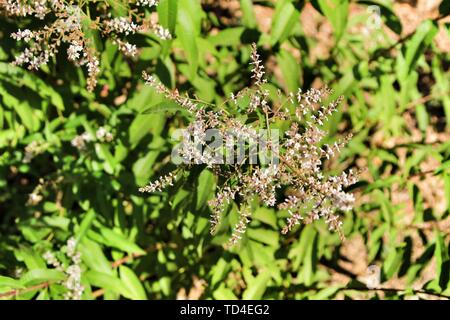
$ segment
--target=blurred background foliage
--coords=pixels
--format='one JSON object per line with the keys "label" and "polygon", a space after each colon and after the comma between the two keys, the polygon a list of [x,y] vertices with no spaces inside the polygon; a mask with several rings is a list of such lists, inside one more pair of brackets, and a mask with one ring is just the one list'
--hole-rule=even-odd
{"label": "blurred background foliage", "polygon": [[[138,58],[125,59],[112,43],[96,38],[96,47],[101,51],[101,72],[95,93],[88,93],[84,73],[67,62],[63,54],[40,71],[30,72],[10,64],[20,47],[9,35],[23,25],[14,20],[1,18],[0,50],[0,296],[4,299],[60,299],[64,292],[59,273],[47,266],[42,256],[48,250],[58,251],[72,235],[77,239],[82,258],[83,299],[166,299],[170,298],[211,299],[369,299],[442,298],[450,295],[449,271],[450,189],[450,36],[449,1],[372,1],[326,0],[309,1],[191,0],[161,0],[157,10],[160,23],[174,34],[173,40],[164,41],[146,33],[133,36],[133,41],[142,49]],[[232,206],[218,236],[209,236],[209,209],[206,202],[214,195],[214,177],[206,170],[193,170],[167,191],[148,196],[137,193],[138,188],[174,168],[169,157],[173,143],[170,138],[174,129],[185,126],[188,120],[185,114],[164,108],[165,100],[151,88],[144,86],[140,75],[143,70],[156,75],[165,85],[209,102],[220,103],[234,92],[250,84],[250,45],[253,41],[257,43],[267,70],[271,94],[328,85],[345,98],[340,110],[327,125],[331,138],[354,132],[353,140],[331,167],[341,170],[353,167],[367,168],[358,184],[353,188],[358,200],[355,209],[344,217],[344,243],[321,222],[299,228],[284,237],[279,232],[287,217],[273,209],[255,206],[248,231],[239,245],[228,251],[222,248],[238,218],[236,206]],[[84,132],[95,133],[100,126],[108,129],[115,137],[110,143],[92,142],[82,152],[71,145],[71,139]],[[27,145],[34,141],[38,151],[29,162],[24,160]],[[39,186],[42,200],[30,205],[29,195]],[[373,5],[381,12],[381,25],[373,16]],[[380,271],[380,284],[369,270]],[[371,280],[381,291],[367,288]]]}

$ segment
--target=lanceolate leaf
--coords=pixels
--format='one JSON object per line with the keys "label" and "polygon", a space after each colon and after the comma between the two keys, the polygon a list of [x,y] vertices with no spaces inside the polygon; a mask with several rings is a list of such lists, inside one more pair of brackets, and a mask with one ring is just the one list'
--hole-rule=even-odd
{"label": "lanceolate leaf", "polygon": [[281,0],[277,2],[276,9],[272,22],[271,39],[271,44],[274,45],[278,42],[284,41],[291,33],[293,29],[298,22],[299,18],[299,13],[294,6],[290,0]]}
{"label": "lanceolate leaf", "polygon": [[329,20],[333,27],[333,30],[335,35],[335,39],[336,43],[340,40],[346,29],[347,25],[349,8],[349,0],[318,0],[320,7],[324,14]]}
{"label": "lanceolate leaf", "polygon": [[176,22],[177,18],[178,4],[179,1],[175,0],[161,0],[159,3],[157,11],[158,11],[159,23],[164,27],[168,29],[172,35],[175,34]]}

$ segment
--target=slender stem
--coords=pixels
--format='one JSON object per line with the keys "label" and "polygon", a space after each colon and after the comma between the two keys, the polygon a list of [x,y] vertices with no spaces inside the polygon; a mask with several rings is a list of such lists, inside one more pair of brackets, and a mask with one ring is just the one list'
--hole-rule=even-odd
{"label": "slender stem", "polygon": [[450,296],[449,296],[442,294],[421,289],[412,289],[390,288],[372,288],[363,287],[359,288],[341,288],[337,291],[364,291],[368,292],[373,291],[379,291],[387,293],[400,293],[408,291],[410,291],[415,294],[425,294],[443,298],[450,299]]}
{"label": "slender stem", "polygon": [[42,283],[32,286],[28,288],[19,290],[15,289],[4,293],[0,293],[0,299],[9,297],[13,296],[17,296],[30,292],[37,290],[42,289],[49,287],[52,282],[48,281],[43,283]]}
{"label": "slender stem", "polygon": [[450,91],[444,92],[446,93],[435,95],[431,94],[420,98],[407,104],[405,108],[407,110],[420,104],[422,104],[434,99],[443,98],[441,97],[448,96],[450,93]]}
{"label": "slender stem", "polygon": [[[403,37],[390,46],[375,53],[369,60],[369,62],[372,62],[376,60],[382,56],[384,56],[397,46],[400,44],[402,44],[411,38],[416,32],[416,30],[414,30],[414,31]],[[441,15],[431,21],[436,22],[438,22],[443,19],[447,17],[449,15]]]}

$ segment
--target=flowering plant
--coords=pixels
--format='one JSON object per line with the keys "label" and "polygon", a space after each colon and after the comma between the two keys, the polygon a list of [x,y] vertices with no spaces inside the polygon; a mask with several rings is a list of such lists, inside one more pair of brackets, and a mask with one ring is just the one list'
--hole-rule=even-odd
{"label": "flowering plant", "polygon": [[316,1],[184,0],[59,0],[0,0],[0,289],[0,299],[62,299],[152,299],[411,299],[450,298],[449,265],[450,192],[449,137],[450,127],[448,17],[448,0],[378,1],[320,0]]}
{"label": "flowering plant", "polygon": [[[217,107],[192,100],[166,88],[153,77],[144,72],[143,76],[147,84],[177,103],[193,115],[194,119],[187,128],[183,136],[180,154],[188,161],[187,167],[193,164],[203,164],[212,170],[220,182],[215,198],[209,201],[212,212],[211,223],[211,234],[217,233],[225,206],[231,201],[240,199],[240,218],[229,241],[229,245],[235,245],[245,231],[251,215],[251,204],[255,194],[265,205],[289,211],[289,218],[281,233],[285,234],[302,221],[306,223],[323,218],[331,230],[338,231],[343,239],[342,224],[336,211],[351,211],[355,198],[351,193],[346,193],[345,188],[357,182],[357,174],[351,170],[336,176],[324,172],[324,161],[337,155],[350,136],[330,146],[322,142],[326,132],[320,128],[327,119],[337,108],[343,97],[326,105],[324,99],[332,92],[327,88],[311,89],[303,93],[300,88],[297,93],[289,93],[286,101],[279,103],[268,100],[269,92],[264,87],[264,68],[255,44],[253,44],[251,57],[253,85],[231,95],[231,99],[225,105]],[[256,140],[260,138],[257,129],[262,128],[270,135],[279,133],[272,128],[275,124],[279,127],[279,121],[288,123],[289,127],[281,136],[281,141],[273,141],[272,137],[265,142],[266,147],[265,151],[272,155],[268,164],[261,160],[248,163],[247,158],[234,159],[233,136],[249,138]],[[223,137],[227,138],[226,157],[232,160],[225,163],[212,154],[215,150],[206,138],[209,130],[216,130]],[[170,173],[140,189],[141,193],[159,191],[172,184],[177,174]],[[252,121],[252,115],[256,115],[256,120]],[[255,154],[247,156],[254,159]],[[205,152],[199,152],[203,148]]]}
{"label": "flowering plant", "polygon": [[[36,30],[24,29],[11,34],[11,37],[18,41],[23,41],[29,45],[23,52],[18,55],[13,63],[17,65],[26,65],[29,70],[37,70],[57,54],[61,47],[65,48],[67,55],[67,59],[77,66],[85,66],[88,74],[87,87],[89,91],[93,91],[97,83],[97,77],[100,71],[100,63],[97,50],[94,42],[95,36],[99,34],[110,39],[113,43],[117,45],[120,51],[127,56],[135,56],[138,52],[136,45],[127,41],[125,37],[138,32],[153,31],[160,39],[167,40],[171,38],[170,33],[155,21],[154,17],[147,17],[145,11],[158,5],[158,0],[141,0],[120,2],[116,1],[89,1],[41,0],[37,1],[19,0],[7,0],[0,3],[0,10],[10,17],[25,17],[30,16],[45,21],[45,25]],[[127,16],[112,17],[111,10],[113,5],[118,6]]]}

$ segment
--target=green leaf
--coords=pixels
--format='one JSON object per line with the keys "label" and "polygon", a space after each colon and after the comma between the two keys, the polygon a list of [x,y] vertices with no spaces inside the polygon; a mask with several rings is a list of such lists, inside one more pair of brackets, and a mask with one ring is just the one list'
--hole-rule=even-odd
{"label": "green leaf", "polygon": [[58,109],[62,111],[64,110],[64,104],[63,100],[61,96],[52,86],[48,84],[37,76],[18,67],[4,62],[0,62],[0,79],[8,82],[14,85],[19,87],[24,86],[30,89],[36,93],[44,99],[47,100]]}
{"label": "green leaf", "polygon": [[427,285],[428,288],[432,288],[439,292],[446,289],[450,283],[449,278],[450,263],[450,259],[448,251],[448,247],[446,246],[444,236],[438,231],[440,230],[435,230],[435,242],[436,244],[435,249],[434,256],[436,260],[436,273],[434,279],[431,283]]}
{"label": "green leaf", "polygon": [[217,300],[238,300],[238,299],[231,289],[227,288],[224,284],[221,284],[221,285],[218,289],[213,292],[213,297]]}
{"label": "green leaf", "polygon": [[376,156],[377,156],[382,160],[388,162],[392,162],[390,163],[397,164],[398,162],[398,160],[395,154],[396,153],[389,152],[386,150],[380,149],[376,151]]}
{"label": "green leaf", "polygon": [[39,128],[39,122],[36,117],[36,116],[33,111],[33,110],[26,101],[23,101],[23,102],[17,105],[16,105],[15,109],[26,128],[32,132],[38,130]]}
{"label": "green leaf", "polygon": [[20,280],[22,284],[26,286],[30,284],[31,283],[49,281],[61,281],[65,279],[65,276],[63,272],[55,270],[43,269],[33,269],[22,276]]}
{"label": "green leaf", "polygon": [[258,207],[253,214],[253,218],[269,225],[275,228],[277,228],[277,218],[275,213],[273,209],[271,209],[263,207]]}
{"label": "green leaf", "polygon": [[104,160],[103,165],[104,170],[109,174],[114,174],[117,165],[116,161],[114,157],[111,153],[107,145],[100,143],[96,143],[95,145],[95,149],[96,153],[99,158],[99,159]]}
{"label": "green leaf", "polygon": [[386,276],[387,280],[393,277],[395,273],[397,273],[402,263],[402,259],[405,251],[404,247],[399,248],[397,249],[393,247],[391,247],[383,265],[384,272]]}
{"label": "green leaf", "polygon": [[408,75],[413,71],[414,71],[418,60],[429,45],[437,33],[438,29],[436,25],[432,20],[426,20],[420,24],[413,36],[405,45],[406,49],[406,53],[403,60],[401,55],[400,55],[397,63],[399,78],[402,84],[406,80]]}
{"label": "green leaf", "polygon": [[136,185],[143,185],[147,183],[150,176],[151,177],[153,164],[154,164],[160,154],[162,147],[166,144],[166,140],[160,137],[155,137],[152,142],[148,147],[149,151],[146,155],[136,161],[136,162],[133,166],[132,170],[136,178]]}
{"label": "green leaf", "polygon": [[[93,21],[87,16],[81,16],[81,20],[82,30],[83,31],[85,36],[90,39],[90,42],[88,42],[88,45],[92,46],[97,50],[99,51],[103,50],[103,43],[100,36],[100,32],[97,27],[93,26]],[[112,5],[113,10],[115,11],[118,16],[123,16],[125,13],[126,9],[119,5]],[[110,1],[114,1],[112,0],[107,0]]]}
{"label": "green leaf", "polygon": [[253,4],[251,0],[240,0],[241,8],[243,16],[242,21],[243,25],[249,28],[255,28],[257,25],[256,21],[256,17],[253,8]]}
{"label": "green leaf", "polygon": [[113,271],[110,263],[105,256],[100,246],[95,242],[91,240],[86,237],[85,236],[78,245],[78,249],[81,254],[82,260],[90,269],[100,272],[105,273],[112,275]]}
{"label": "green leaf", "polygon": [[143,86],[140,90],[135,92],[127,102],[124,108],[128,108],[136,111],[141,114],[143,110],[148,109],[153,106],[163,101],[162,95],[158,94],[153,87],[147,86]]}
{"label": "green leaf", "polygon": [[215,286],[218,283],[224,279],[229,269],[229,266],[227,262],[224,258],[220,258],[213,268],[211,270],[211,286]]}
{"label": "green leaf", "polygon": [[127,10],[125,6],[117,3],[117,0],[105,0],[109,6],[110,10],[115,14],[113,15],[123,16],[127,14]]}
{"label": "green leaf", "polygon": [[307,246],[304,252],[303,265],[300,272],[299,278],[304,282],[306,286],[310,286],[313,283],[317,265],[318,245],[318,237],[316,232],[314,232],[312,240],[305,245]]}
{"label": "green leaf", "polygon": [[308,251],[308,247],[314,240],[316,235],[316,231],[314,229],[312,225],[306,225],[303,229],[300,235],[300,241],[297,241],[293,246],[292,245],[288,254],[288,258],[293,259],[293,269],[299,271],[301,263],[303,262],[306,256]]}
{"label": "green leaf", "polygon": [[88,211],[80,224],[80,225],[76,233],[76,242],[79,243],[91,226],[96,217],[96,215],[95,211],[91,209],[91,210]]}
{"label": "green leaf", "polygon": [[245,300],[257,300],[262,299],[263,296],[266,290],[268,283],[270,279],[270,273],[266,272],[262,272],[250,283],[248,284],[247,289],[243,292],[242,299]]}
{"label": "green leaf", "polygon": [[318,5],[319,3],[321,9],[324,14],[328,19],[333,27],[333,29],[335,36],[335,40],[337,44],[346,30],[348,18],[349,8],[349,0],[318,0]]}
{"label": "green leaf", "polygon": [[253,239],[271,246],[277,247],[279,244],[279,232],[276,231],[259,228],[260,229],[252,229],[252,228],[247,230],[249,238]]}
{"label": "green leaf", "polygon": [[443,175],[444,181],[444,185],[445,195],[447,206],[447,210],[449,210],[450,208],[450,174],[446,173]]}
{"label": "green leaf", "polygon": [[[441,59],[437,56],[433,58],[432,65],[432,72],[436,82],[434,86],[435,89],[442,94],[442,103],[446,119],[446,127],[448,131],[450,128],[450,96],[447,94],[450,90],[450,83],[448,80],[448,73],[442,68]],[[447,29],[450,30],[450,28]],[[450,37],[450,32],[449,35]]]}
{"label": "green leaf", "polygon": [[200,27],[202,10],[200,4],[197,0],[179,0],[178,20],[177,18],[178,26],[176,32],[178,38],[179,38],[182,48],[186,54],[187,61],[189,66],[189,75],[191,81],[196,78],[199,61],[199,52],[196,39],[200,34]]}
{"label": "green leaf", "polygon": [[110,290],[115,293],[130,299],[134,299],[132,294],[125,285],[123,281],[116,277],[112,275],[99,272],[97,271],[91,270],[87,271],[85,275],[88,280],[90,284],[96,287],[102,288],[106,290]]}
{"label": "green leaf", "polygon": [[43,206],[44,211],[50,213],[59,211],[59,208],[57,204],[52,202],[45,202]]}
{"label": "green leaf", "polygon": [[15,253],[17,260],[22,261],[24,262],[28,269],[32,270],[33,269],[45,269],[46,267],[46,263],[38,253],[30,248],[29,247],[21,246],[20,249],[16,250]]}
{"label": "green leaf", "polygon": [[160,278],[158,282],[160,287],[163,294],[167,296],[170,295],[171,291],[171,278],[167,276],[164,276]]}
{"label": "green leaf", "polygon": [[334,285],[321,290],[317,293],[312,296],[309,297],[309,299],[314,300],[319,300],[332,299],[339,291],[344,286]]}
{"label": "green leaf", "polygon": [[174,35],[175,34],[177,14],[178,8],[178,2],[180,1],[174,0],[161,0],[157,8],[159,20],[159,23],[165,28],[169,30],[172,35]]}
{"label": "green leaf", "polygon": [[[133,149],[145,136],[151,133],[157,136],[164,127],[165,123],[164,114],[160,114],[154,113],[155,114],[148,115],[138,114],[132,122],[128,130],[129,136],[129,141]],[[133,109],[140,113],[144,110],[148,110],[153,106],[159,104],[162,100],[162,96],[156,93],[153,87],[145,86],[140,91],[133,95],[131,99],[127,102],[126,107]]]}
{"label": "green leaf", "polygon": [[241,38],[241,37],[245,30],[245,28],[241,27],[236,27],[232,28],[227,28],[219,31],[217,34],[211,35],[207,38],[210,43],[215,46],[237,46],[241,44],[242,43]]}
{"label": "green leaf", "polygon": [[134,272],[134,271],[129,268],[125,266],[120,266],[119,269],[120,277],[122,281],[127,288],[131,295],[132,299],[137,300],[147,300],[147,297],[144,289],[139,279]]}
{"label": "green leaf", "polygon": [[144,250],[131,241],[127,239],[121,235],[109,229],[103,227],[99,229],[101,234],[109,244],[109,245],[125,252],[130,253],[144,254],[145,252]]}
{"label": "green leaf", "polygon": [[0,288],[5,288],[3,287],[15,289],[25,288],[25,286],[19,280],[8,277],[2,276],[0,276]]}
{"label": "green leaf", "polygon": [[155,113],[151,115],[139,115],[134,119],[129,128],[129,141],[133,148],[137,146],[137,145],[145,136],[149,134],[158,135],[160,130],[164,127],[165,121],[165,115],[161,113]]}
{"label": "green leaf", "polygon": [[181,111],[181,112],[189,114],[189,113],[186,109],[175,102],[171,101],[163,101],[153,106],[148,108],[141,112],[143,114],[149,114],[161,112],[172,112]]}
{"label": "green leaf", "polygon": [[277,2],[274,16],[273,18],[271,36],[270,41],[272,46],[279,42],[283,42],[291,33],[294,28],[294,26],[298,23],[300,14],[298,10],[293,5],[290,0],[281,0]]}
{"label": "green leaf", "polygon": [[68,228],[70,224],[70,219],[65,217],[57,216],[46,216],[42,219],[45,223],[45,224],[54,228],[60,228],[61,230],[68,231]]}
{"label": "green leaf", "polygon": [[197,190],[196,196],[197,195],[196,209],[200,209],[201,207],[205,205],[211,194],[215,186],[215,181],[214,176],[208,169],[204,169],[199,176]]}
{"label": "green leaf", "polygon": [[287,89],[291,92],[296,92],[299,86],[300,74],[300,69],[299,64],[296,60],[291,53],[286,50],[281,50],[277,56],[277,60],[283,74],[283,79],[286,85]]}

